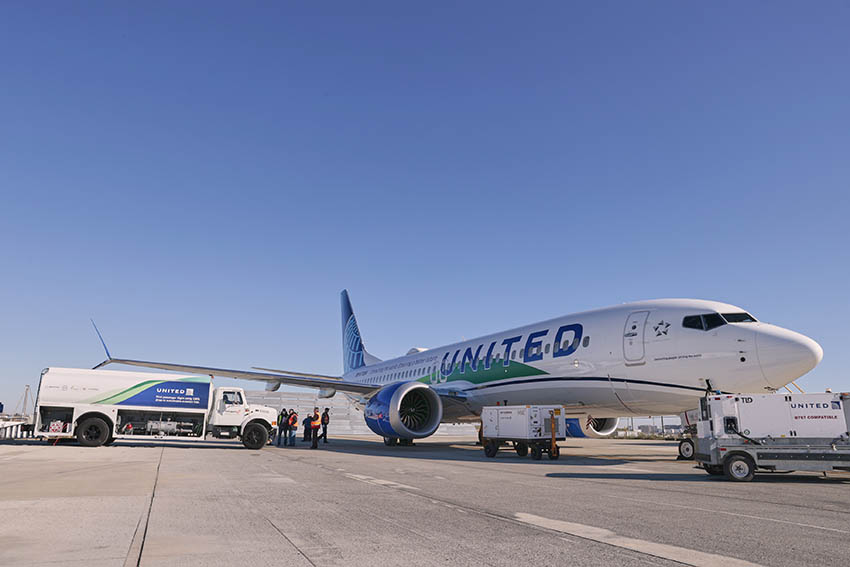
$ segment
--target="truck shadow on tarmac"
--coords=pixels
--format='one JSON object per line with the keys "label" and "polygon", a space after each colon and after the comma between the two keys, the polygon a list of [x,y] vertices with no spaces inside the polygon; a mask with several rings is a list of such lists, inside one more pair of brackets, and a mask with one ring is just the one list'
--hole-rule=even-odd
{"label": "truck shadow on tarmac", "polygon": [[109,446],[95,447],[84,447],[79,444],[76,439],[63,439],[46,441],[39,439],[17,439],[0,441],[0,446],[52,446],[75,447],[82,451],[97,450],[109,450],[113,448],[157,448],[161,447],[183,449],[207,449],[230,450],[239,450],[251,452],[257,452],[244,446],[240,443],[232,441],[187,441],[183,442],[166,440],[156,440],[138,441],[126,440],[116,441]]}
{"label": "truck shadow on tarmac", "polygon": [[[727,483],[726,479],[722,476],[713,476],[697,471],[691,473],[639,473],[619,472],[601,473],[589,472],[567,473],[549,473],[545,476],[549,478],[601,480],[600,479],[630,480],[669,481],[681,481],[692,482],[697,481],[720,482]],[[805,483],[845,483],[850,482],[850,478],[845,477],[831,476],[825,478],[821,476],[797,474],[792,473],[782,474],[764,472],[757,474],[751,482],[756,483],[798,484]]]}

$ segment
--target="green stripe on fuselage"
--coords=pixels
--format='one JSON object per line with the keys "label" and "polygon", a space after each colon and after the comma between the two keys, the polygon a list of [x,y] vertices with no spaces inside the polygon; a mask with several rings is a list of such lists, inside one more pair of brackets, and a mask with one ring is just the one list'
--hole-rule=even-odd
{"label": "green stripe on fuselage", "polygon": [[469,364],[465,367],[465,372],[461,373],[460,368],[456,368],[444,381],[439,371],[423,378],[418,381],[428,384],[448,383],[454,381],[464,381],[474,384],[478,384],[507,379],[549,374],[544,371],[530,365],[514,361],[510,361],[507,367],[501,361],[492,365],[489,369],[484,369],[484,363],[480,361],[477,371],[473,371]]}

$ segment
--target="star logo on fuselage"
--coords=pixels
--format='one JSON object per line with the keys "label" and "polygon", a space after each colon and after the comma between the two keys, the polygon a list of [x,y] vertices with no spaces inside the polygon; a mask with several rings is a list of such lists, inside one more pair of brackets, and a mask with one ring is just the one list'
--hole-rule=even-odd
{"label": "star logo on fuselage", "polygon": [[666,336],[668,334],[668,330],[671,324],[662,320],[653,327],[656,333],[656,337],[662,336]]}

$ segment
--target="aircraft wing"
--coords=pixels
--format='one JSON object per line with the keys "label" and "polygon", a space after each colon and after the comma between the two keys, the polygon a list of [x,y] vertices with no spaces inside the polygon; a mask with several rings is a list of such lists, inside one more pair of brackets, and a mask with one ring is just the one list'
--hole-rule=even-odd
{"label": "aircraft wing", "polygon": [[258,367],[253,366],[251,370],[256,370],[278,374],[298,377],[326,379],[340,381],[342,377],[310,373],[306,373],[289,370],[275,369],[272,368]]}
{"label": "aircraft wing", "polygon": [[111,357],[94,367],[96,369],[111,364],[120,364],[195,374],[228,377],[249,380],[263,381],[269,384],[286,384],[290,385],[324,389],[332,389],[343,392],[358,393],[369,393],[380,389],[374,385],[346,381],[333,377],[323,377],[298,373],[300,375],[226,369],[191,365],[113,358]]}

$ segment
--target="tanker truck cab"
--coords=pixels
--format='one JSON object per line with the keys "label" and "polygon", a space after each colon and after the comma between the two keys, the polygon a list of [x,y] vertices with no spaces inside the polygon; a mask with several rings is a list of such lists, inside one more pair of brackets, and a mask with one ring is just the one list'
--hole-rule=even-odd
{"label": "tanker truck cab", "polygon": [[277,412],[272,408],[247,404],[245,393],[241,388],[229,387],[220,387],[215,389],[213,396],[214,400],[210,414],[209,427],[210,433],[217,438],[235,438],[241,436],[244,443],[261,447],[266,443],[273,428],[276,424]]}
{"label": "tanker truck cab", "polygon": [[42,372],[35,408],[35,435],[47,439],[76,438],[82,446],[107,445],[118,439],[178,439],[182,441],[202,441],[210,434],[215,438],[240,439],[248,449],[261,449],[276,426],[277,412],[273,408],[248,404],[244,390],[236,387],[212,388],[212,376],[183,376],[171,374],[62,368],[47,368]]}

